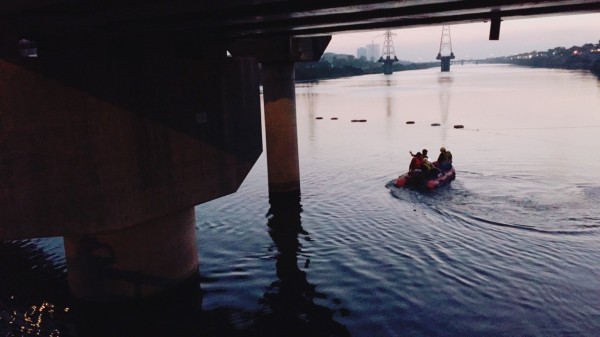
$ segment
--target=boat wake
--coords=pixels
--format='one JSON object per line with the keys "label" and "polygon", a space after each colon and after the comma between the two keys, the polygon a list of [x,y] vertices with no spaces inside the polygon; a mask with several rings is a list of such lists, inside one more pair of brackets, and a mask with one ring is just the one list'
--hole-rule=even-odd
{"label": "boat wake", "polygon": [[600,216],[594,210],[594,204],[600,200],[600,186],[594,186],[584,185],[563,191],[568,195],[562,197],[566,200],[546,200],[543,193],[533,194],[523,194],[511,193],[509,188],[506,193],[501,193],[497,190],[484,193],[470,189],[459,181],[443,188],[432,191],[422,192],[396,187],[393,179],[384,185],[393,197],[411,204],[418,204],[430,210],[439,217],[439,223],[447,222],[460,223],[466,226],[476,227],[486,231],[494,229],[504,231],[509,230],[548,235],[590,235],[600,231]]}

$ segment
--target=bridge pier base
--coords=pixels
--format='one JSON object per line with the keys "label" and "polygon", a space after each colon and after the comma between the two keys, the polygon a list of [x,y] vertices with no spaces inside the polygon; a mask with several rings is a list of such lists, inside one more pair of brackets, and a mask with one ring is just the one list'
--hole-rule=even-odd
{"label": "bridge pier base", "polygon": [[449,72],[450,70],[451,57],[447,56],[449,57],[442,57],[440,58],[441,62],[441,72]]}
{"label": "bridge pier base", "polygon": [[120,230],[104,234],[64,237],[68,274],[68,281],[71,292],[77,299],[100,302],[112,302],[120,300],[139,299],[158,294],[183,282],[188,278],[196,276],[198,269],[198,252],[196,244],[194,208],[190,208],[156,219]]}

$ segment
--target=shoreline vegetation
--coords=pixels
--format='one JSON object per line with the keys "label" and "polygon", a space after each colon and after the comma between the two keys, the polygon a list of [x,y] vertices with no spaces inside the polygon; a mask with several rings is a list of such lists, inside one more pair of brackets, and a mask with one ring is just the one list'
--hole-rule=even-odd
{"label": "shoreline vegetation", "polygon": [[561,47],[552,48],[546,51],[534,51],[508,56],[485,59],[484,63],[505,63],[538,68],[547,68],[577,70],[588,70],[600,79],[600,40],[597,44],[588,43],[581,46],[574,46],[569,48]]}
{"label": "shoreline vegetation", "polygon": [[[588,43],[581,46],[574,46],[569,48],[561,47],[552,48],[546,51],[533,51],[515,55],[490,58],[475,61],[482,64],[512,64],[529,67],[580,70],[588,70],[600,79],[600,40],[597,44]],[[363,57],[358,59],[352,55],[329,53],[325,53],[318,62],[295,63],[296,82],[306,82],[355,76],[383,73],[383,64],[374,60],[368,60]],[[393,64],[393,72],[431,68],[440,66],[439,62],[416,63],[407,61],[399,61]]]}

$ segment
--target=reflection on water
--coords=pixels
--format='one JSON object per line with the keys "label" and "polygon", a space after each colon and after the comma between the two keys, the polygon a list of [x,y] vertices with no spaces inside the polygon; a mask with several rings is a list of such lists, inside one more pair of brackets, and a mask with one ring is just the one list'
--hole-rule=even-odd
{"label": "reflection on water", "polygon": [[312,87],[317,83],[314,82],[307,82],[299,85],[306,89],[303,93],[297,95],[306,100],[308,109],[308,113],[311,120],[310,125],[309,131],[310,130],[309,138],[313,141],[315,141],[315,134],[316,110],[316,102],[318,97],[317,94],[312,91]]}
{"label": "reflection on water", "polygon": [[159,296],[128,303],[117,303],[105,304],[76,301],[68,295],[64,264],[56,264],[46,252],[39,247],[46,245],[44,240],[7,242],[0,244],[0,262],[3,274],[0,280],[0,336],[5,337],[29,336],[66,337],[70,336],[89,337],[122,337],[142,336],[146,337],[185,336],[197,336],[198,331],[203,331],[206,325],[201,312],[202,299],[198,276],[191,278],[177,287]]}
{"label": "reflection on water", "polygon": [[447,73],[441,73],[438,79],[438,83],[440,84],[439,94],[440,110],[440,117],[442,129],[441,136],[441,145],[446,146],[447,141],[448,119],[450,108],[451,91],[451,87],[453,80],[452,74]]}
{"label": "reflection on water", "polygon": [[64,266],[50,261],[50,256],[37,246],[36,241],[30,240],[0,242],[0,264],[1,268],[0,281],[0,336],[50,336],[55,337],[68,335],[69,330],[60,322],[69,315],[70,307],[67,297],[66,276],[64,272]]}
{"label": "reflection on water", "polygon": [[[42,302],[38,305],[34,304],[24,310],[18,307],[14,296],[11,296],[10,300],[3,305],[4,308],[0,311],[0,333],[4,336],[16,336],[20,335],[29,336],[44,336],[57,337],[65,335],[58,326],[54,320],[55,314],[55,305],[48,302]],[[65,312],[70,311],[66,307]]]}
{"label": "reflection on water", "polygon": [[[308,234],[302,227],[300,214],[302,210],[300,202],[300,196],[276,199],[271,198],[270,202],[271,206],[268,213],[268,223],[269,233],[278,251],[276,258],[276,274],[278,279],[271,284],[264,296],[264,303],[270,307],[270,313],[257,320],[258,336],[332,336],[351,336],[346,328],[332,318],[334,312],[330,309],[315,303],[315,297],[325,298],[325,294],[316,292],[316,286],[308,282],[306,272],[300,269],[298,265],[298,255],[302,253],[302,246],[299,240],[298,235],[308,236]],[[300,261],[304,269],[308,269],[310,265],[310,260],[307,256],[304,261]]]}
{"label": "reflection on water", "polygon": [[389,78],[390,79],[386,79],[386,92],[385,96],[386,102],[386,115],[388,118],[391,117],[393,109],[393,91],[388,88],[395,86],[396,83],[393,79]]}
{"label": "reflection on water", "polygon": [[187,336],[197,336],[199,331],[204,331],[207,325],[201,309],[202,301],[199,278],[197,276],[189,279],[172,289],[162,294],[145,299],[124,303],[113,303],[107,304],[99,303],[75,302],[73,311],[74,315],[73,322],[76,328],[76,336],[95,337],[102,337],[106,336],[123,337],[142,336],[146,337]]}
{"label": "reflection on water", "polygon": [[[265,292],[259,302],[264,308],[260,310],[246,312],[224,306],[213,310],[202,311],[203,296],[198,275],[187,280],[178,286],[162,294],[145,299],[124,303],[101,303],[80,301],[70,298],[67,293],[64,264],[53,264],[43,250],[31,241],[17,241],[0,244],[0,264],[9,277],[0,277],[0,336],[25,336],[136,337],[236,336],[243,337],[295,336],[350,336],[348,330],[333,318],[336,311],[316,303],[316,299],[326,299],[327,295],[317,291],[316,286],[308,281],[306,272],[310,267],[310,257],[303,251],[300,239],[310,240],[309,234],[302,228],[300,196],[289,196],[270,199],[270,207],[267,214],[267,229],[276,250],[274,270],[277,279],[265,287]],[[348,314],[342,310],[336,314]]]}

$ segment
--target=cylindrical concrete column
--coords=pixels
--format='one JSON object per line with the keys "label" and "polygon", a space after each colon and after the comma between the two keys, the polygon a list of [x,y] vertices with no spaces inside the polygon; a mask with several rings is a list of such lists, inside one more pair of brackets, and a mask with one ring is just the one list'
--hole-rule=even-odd
{"label": "cylindrical concrete column", "polygon": [[262,62],[263,85],[265,120],[269,193],[272,196],[290,194],[300,194],[300,181],[298,151],[295,98],[294,63],[290,61],[281,61],[279,62]]}
{"label": "cylindrical concrete column", "polygon": [[84,300],[106,302],[146,297],[163,292],[198,274],[198,252],[196,242],[194,209],[191,207],[161,218],[138,224],[120,231],[97,235],[70,237],[64,237],[70,291],[75,297]]}

